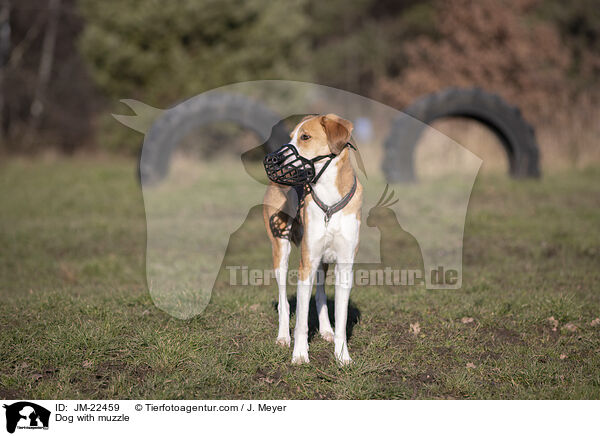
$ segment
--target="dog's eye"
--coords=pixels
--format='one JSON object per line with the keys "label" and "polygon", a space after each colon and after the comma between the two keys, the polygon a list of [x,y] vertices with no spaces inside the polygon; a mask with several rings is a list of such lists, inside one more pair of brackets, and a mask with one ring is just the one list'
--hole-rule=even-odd
{"label": "dog's eye", "polygon": [[305,141],[310,139],[312,137],[308,136],[310,135],[305,134],[301,135],[301,139]]}

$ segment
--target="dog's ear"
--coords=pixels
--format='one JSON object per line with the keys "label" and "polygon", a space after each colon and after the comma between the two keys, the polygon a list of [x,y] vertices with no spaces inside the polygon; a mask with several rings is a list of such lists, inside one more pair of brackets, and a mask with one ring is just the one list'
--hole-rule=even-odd
{"label": "dog's ear", "polygon": [[332,153],[338,155],[344,148],[349,141],[350,140],[353,128],[353,124],[349,121],[342,118],[334,114],[328,114],[321,117],[321,123],[326,133],[329,147]]}

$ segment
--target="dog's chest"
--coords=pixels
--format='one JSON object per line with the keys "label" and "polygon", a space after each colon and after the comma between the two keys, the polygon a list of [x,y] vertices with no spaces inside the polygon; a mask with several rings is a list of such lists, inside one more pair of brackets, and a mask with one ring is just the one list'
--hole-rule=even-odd
{"label": "dog's chest", "polygon": [[330,220],[327,223],[324,218],[325,214],[313,200],[306,207],[307,224],[304,231],[304,238],[306,238],[303,247],[309,251],[311,257],[322,257],[324,262],[329,263],[334,263],[338,261],[346,248],[353,245],[352,240],[357,237],[356,228],[356,218],[352,215],[347,215],[340,211],[332,215]]}
{"label": "dog's chest", "polygon": [[318,249],[322,252],[335,246],[336,240],[343,237],[343,229],[344,223],[343,214],[341,211],[332,215],[328,221],[325,220],[325,214],[319,206],[312,200],[307,206],[307,221],[305,229],[305,236],[307,236],[311,246]]}
{"label": "dog's chest", "polygon": [[321,176],[318,184],[312,187],[321,201],[328,205],[332,205],[341,200],[342,196],[337,187],[337,182],[338,170],[336,165],[332,165]]}
{"label": "dog's chest", "polygon": [[[343,209],[332,214],[328,220],[325,219],[326,215],[324,211],[314,200],[314,196],[306,202],[305,209],[304,239],[303,246],[309,252],[311,257],[321,257],[327,263],[333,263],[346,256],[342,252],[353,245],[352,241],[357,238],[357,219],[355,214],[346,214]],[[338,166],[332,166],[324,172],[318,183],[312,187],[314,193],[325,207],[332,207],[342,200],[343,196],[338,187]]]}

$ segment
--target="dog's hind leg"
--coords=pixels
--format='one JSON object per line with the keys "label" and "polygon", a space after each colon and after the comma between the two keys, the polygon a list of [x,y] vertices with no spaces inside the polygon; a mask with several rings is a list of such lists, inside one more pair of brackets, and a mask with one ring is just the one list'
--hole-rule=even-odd
{"label": "dog's hind leg", "polygon": [[287,283],[288,261],[291,249],[291,242],[287,239],[275,238],[272,245],[275,277],[278,284],[279,296],[278,306],[279,324],[278,334],[276,343],[282,346],[290,346],[291,341],[289,325],[290,313],[290,309],[286,291]]}
{"label": "dog's hind leg", "polygon": [[315,299],[319,322],[319,331],[321,336],[328,342],[334,342],[334,332],[330,323],[328,314],[327,299],[325,291],[325,286],[328,268],[328,264],[321,263],[317,274],[316,291]]}
{"label": "dog's hind leg", "polygon": [[348,352],[346,332],[349,298],[352,285],[352,275],[353,271],[352,267],[353,259],[347,261],[337,262],[335,269],[336,282],[335,289],[335,333],[334,338],[335,352],[335,356],[339,364],[344,365],[348,364],[352,362]]}

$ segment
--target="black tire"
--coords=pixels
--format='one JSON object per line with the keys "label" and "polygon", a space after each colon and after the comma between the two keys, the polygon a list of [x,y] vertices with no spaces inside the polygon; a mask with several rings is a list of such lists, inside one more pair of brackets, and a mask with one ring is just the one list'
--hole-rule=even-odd
{"label": "black tire", "polygon": [[428,125],[438,118],[457,116],[473,119],[484,124],[498,136],[508,156],[510,175],[515,178],[534,177],[540,176],[538,147],[533,127],[525,121],[517,107],[509,104],[499,96],[485,91],[479,88],[462,89],[458,88],[450,88],[439,92],[430,94],[419,99],[404,110],[404,115],[393,122],[390,134],[385,143],[385,157],[382,167],[388,182],[401,182],[414,181],[416,177],[414,169],[414,151],[419,139],[425,128],[425,125],[418,127],[411,117]]}
{"label": "black tire", "polygon": [[146,135],[140,158],[139,175],[143,184],[151,184],[160,181],[167,175],[173,152],[184,137],[195,129],[212,123],[225,121],[233,122],[242,127],[254,131],[261,141],[267,141],[264,145],[268,152],[273,151],[288,140],[288,134],[279,123],[281,117],[259,102],[243,95],[226,93],[216,91],[202,94],[185,101],[166,111],[155,121]]}

